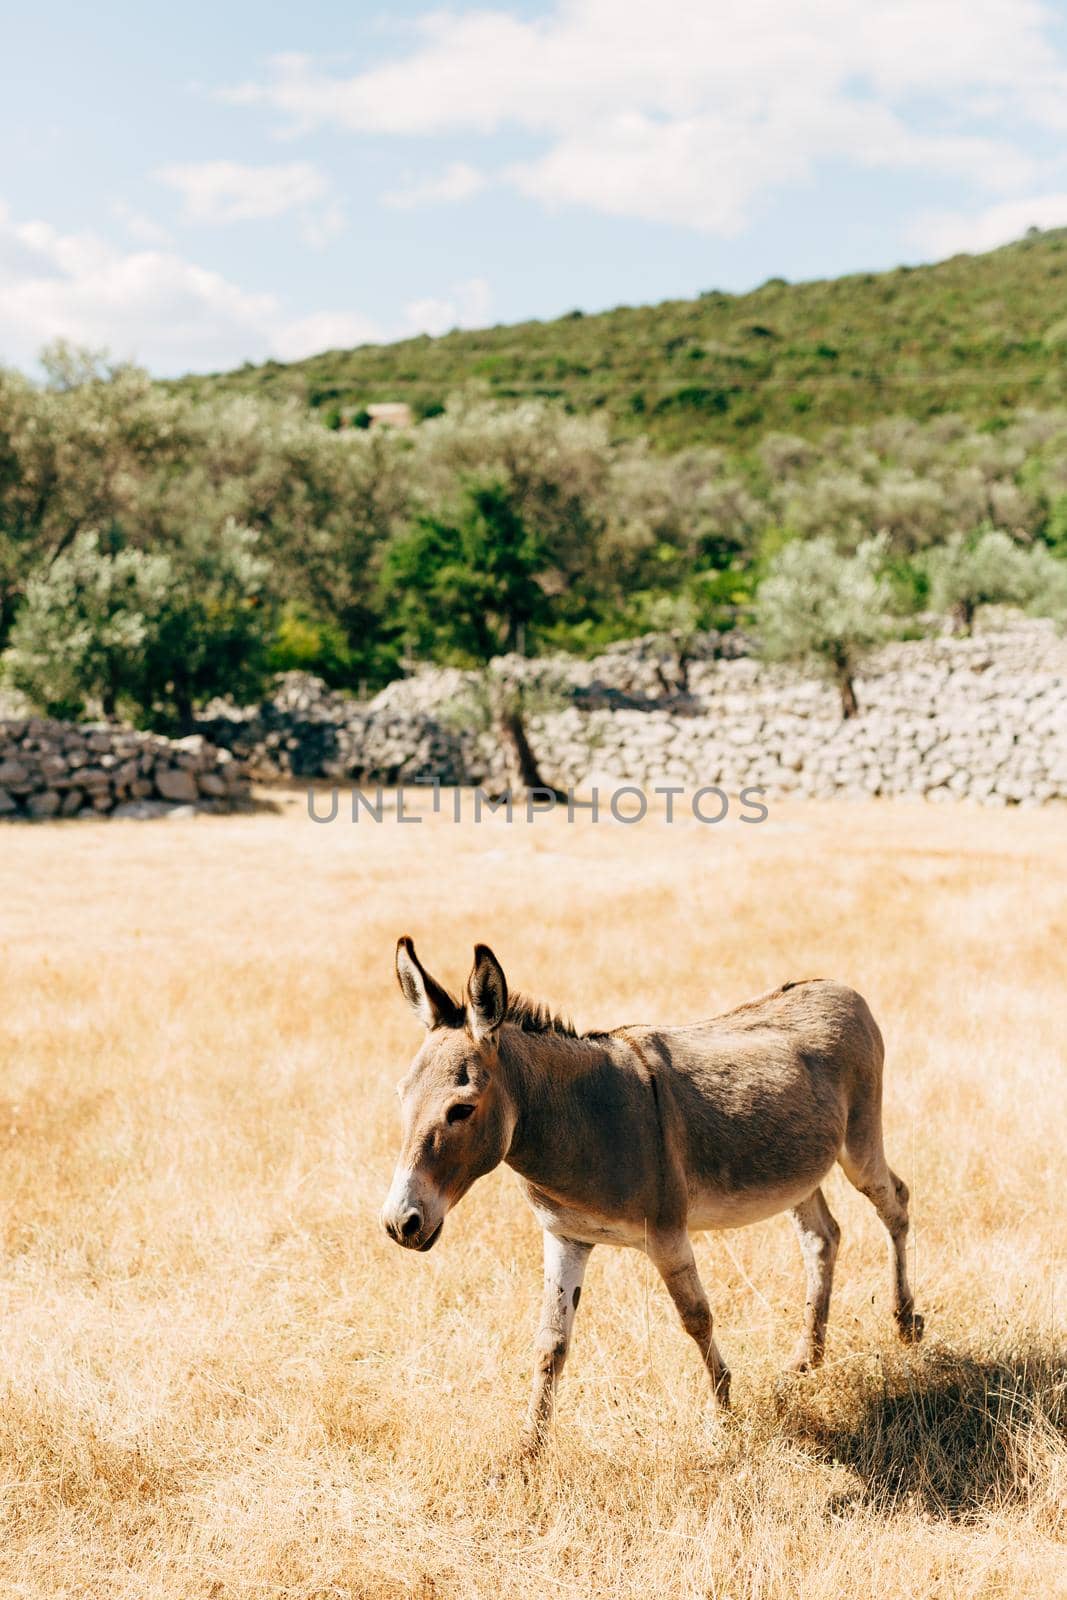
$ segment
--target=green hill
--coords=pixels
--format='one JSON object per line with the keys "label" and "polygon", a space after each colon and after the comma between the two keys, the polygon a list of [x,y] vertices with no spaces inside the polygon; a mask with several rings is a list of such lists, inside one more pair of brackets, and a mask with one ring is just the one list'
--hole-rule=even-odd
{"label": "green hill", "polygon": [[774,278],[750,293],[734,295],[712,290],[692,300],[485,329],[328,352],[292,364],[272,363],[179,382],[199,393],[240,391],[300,399],[329,419],[382,400],[407,400],[419,415],[433,414],[452,391],[473,382],[503,401],[535,396],[559,399],[575,411],[606,410],[618,434],[645,432],[667,449],[710,439],[742,446],[768,429],[814,434],[830,424],[862,422],[891,413],[923,418],[950,411],[986,424],[1019,406],[1050,407],[1067,399],[1067,229],[1039,233],[982,256],[957,256],[940,264],[795,284]]}

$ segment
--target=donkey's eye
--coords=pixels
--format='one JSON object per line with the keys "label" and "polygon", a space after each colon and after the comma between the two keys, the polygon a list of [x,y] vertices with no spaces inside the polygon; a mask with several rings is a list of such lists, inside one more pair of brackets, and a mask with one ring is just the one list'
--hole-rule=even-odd
{"label": "donkey's eye", "polygon": [[475,1108],[471,1102],[458,1102],[449,1107],[446,1113],[446,1122],[450,1125],[464,1121],[472,1115]]}

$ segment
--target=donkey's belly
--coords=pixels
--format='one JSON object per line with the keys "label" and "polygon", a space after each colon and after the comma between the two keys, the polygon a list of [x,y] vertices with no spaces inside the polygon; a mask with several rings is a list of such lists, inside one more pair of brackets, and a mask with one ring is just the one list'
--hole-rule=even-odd
{"label": "donkey's belly", "polygon": [[[708,1187],[690,1193],[689,1208],[685,1223],[688,1232],[740,1228],[781,1213],[809,1196],[818,1183],[819,1177],[805,1176],[784,1185],[742,1191],[724,1192]],[[542,1195],[533,1196],[527,1190],[527,1198],[541,1226],[561,1236],[585,1243],[644,1248],[649,1242],[650,1221],[636,1216],[610,1215],[549,1201]]]}
{"label": "donkey's belly", "polygon": [[742,1227],[774,1216],[806,1199],[817,1185],[819,1180],[806,1176],[781,1185],[726,1192],[709,1187],[691,1191],[687,1224],[688,1231],[694,1232]]}
{"label": "donkey's belly", "polygon": [[528,1192],[527,1199],[541,1227],[560,1236],[584,1243],[643,1248],[648,1240],[648,1227],[644,1222],[618,1215],[607,1215],[589,1210],[535,1199]]}

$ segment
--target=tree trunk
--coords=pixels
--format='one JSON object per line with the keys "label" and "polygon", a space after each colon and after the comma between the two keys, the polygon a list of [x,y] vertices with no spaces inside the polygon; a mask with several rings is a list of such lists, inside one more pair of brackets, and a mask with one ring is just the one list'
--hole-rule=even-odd
{"label": "tree trunk", "polygon": [[679,643],[678,652],[678,692],[683,695],[688,695],[690,691],[690,670],[692,643],[688,638]]}
{"label": "tree trunk", "polygon": [[952,613],[954,628],[957,633],[964,636],[971,636],[975,611],[975,603],[969,599],[960,599],[955,603]]}
{"label": "tree trunk", "polygon": [[838,685],[841,698],[843,718],[847,720],[859,715],[859,707],[851,674],[847,668],[840,668],[838,674]]}
{"label": "tree trunk", "polygon": [[859,715],[859,706],[854,687],[852,663],[846,651],[835,652],[832,658],[835,678],[840,694],[843,718],[847,720]]}
{"label": "tree trunk", "polygon": [[540,773],[536,757],[529,743],[521,710],[513,708],[500,713],[498,720],[498,729],[504,744],[509,772],[509,783],[515,791],[528,792],[538,790],[560,801],[566,798],[561,792],[545,782]]}
{"label": "tree trunk", "polygon": [[192,699],[188,691],[178,687],[174,692],[174,697],[179,736],[184,737],[194,731],[194,711]]}
{"label": "tree trunk", "polygon": [[656,674],[665,698],[672,699],[680,695],[684,696],[689,694],[689,676],[691,641],[684,636],[672,634],[669,638],[671,666],[673,670],[673,676],[669,675],[661,655],[657,660],[655,666]]}
{"label": "tree trunk", "polygon": [[5,585],[0,584],[0,654],[6,648],[16,608],[16,592],[13,586],[9,588]]}
{"label": "tree trunk", "polygon": [[831,648],[830,657],[841,700],[843,718],[847,720],[859,714],[859,706],[855,691],[853,679],[853,656],[851,650],[842,642],[838,642]]}

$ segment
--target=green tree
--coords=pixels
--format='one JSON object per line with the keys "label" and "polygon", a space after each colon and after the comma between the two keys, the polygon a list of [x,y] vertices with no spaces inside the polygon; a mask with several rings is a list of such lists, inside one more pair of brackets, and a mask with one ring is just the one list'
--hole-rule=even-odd
{"label": "green tree", "polygon": [[1024,604],[1030,615],[1051,618],[1062,633],[1067,627],[1067,558],[1050,551],[1046,545],[1038,543],[1025,553],[1026,566]]}
{"label": "green tree", "polygon": [[485,665],[456,697],[446,715],[452,723],[496,734],[504,751],[512,794],[539,791],[560,801],[566,797],[543,779],[528,733],[530,716],[563,710],[567,704],[566,684],[562,677],[550,668],[527,676],[517,658],[500,658]]}
{"label": "green tree", "polygon": [[391,544],[385,559],[384,586],[394,624],[423,655],[465,665],[482,665],[532,639],[537,627],[551,619],[551,604],[544,582],[550,563],[543,541],[531,532],[507,488],[499,483],[470,484],[455,517],[424,515]]}
{"label": "green tree", "polygon": [[701,627],[697,605],[689,593],[651,595],[647,605],[648,630],[658,649],[655,671],[664,695],[687,694],[689,689],[689,671],[695,644]]}
{"label": "green tree", "polygon": [[458,514],[451,518],[424,515],[390,546],[384,565],[384,588],[389,615],[409,646],[434,660],[481,668],[485,705],[509,755],[512,772],[522,788],[545,788],[527,736],[522,693],[489,666],[495,658],[525,647],[551,617],[551,603],[544,581],[550,561],[543,541],[530,531],[509,489],[499,482],[468,485]]}
{"label": "green tree", "polygon": [[997,529],[986,527],[968,536],[957,533],[928,553],[926,565],[930,586],[930,606],[937,612],[951,614],[959,632],[970,635],[977,609],[982,604],[1020,603],[1028,598],[1031,589],[1029,553],[1007,534]]}
{"label": "green tree", "polygon": [[[12,622],[29,578],[63,554],[82,531],[94,529],[123,545],[158,544],[162,528],[149,509],[156,485],[168,481],[172,497],[187,468],[195,475],[196,453],[189,428],[191,406],[174,403],[141,372],[118,367],[105,376],[98,374],[98,357],[64,348],[54,355],[53,386],[40,390],[15,373],[0,370],[0,647]],[[191,510],[186,500],[180,511],[181,527],[188,525]]]}
{"label": "green tree", "polygon": [[250,692],[261,684],[271,615],[262,590],[267,567],[255,553],[253,534],[229,523],[220,533],[191,539],[181,558],[129,548],[108,550],[93,529],[78,534],[69,547],[30,579],[3,661],[5,676],[47,714],[70,718],[94,711],[128,715],[143,724],[171,731],[189,731],[195,705],[214,694]]}
{"label": "green tree", "polygon": [[128,549],[111,555],[102,548],[98,533],[85,530],[55,561],[31,578],[4,657],[4,670],[10,682],[48,715],[76,719],[91,708],[113,716],[120,703],[134,696],[143,673],[144,654],[152,623],[164,603],[172,575],[167,557]]}
{"label": "green tree", "polygon": [[859,712],[853,680],[864,653],[887,636],[892,599],[891,588],[881,572],[886,550],[884,538],[867,539],[852,556],[842,555],[829,538],[821,537],[806,542],[794,541],[784,546],[773,559],[756,596],[756,618],[763,649],[769,659],[799,661],[820,667],[832,676],[840,692],[843,716],[848,719]]}
{"label": "green tree", "polygon": [[164,731],[188,732],[192,729],[195,709],[213,696],[230,695],[242,703],[261,691],[269,666],[268,648],[273,632],[273,606],[268,584],[269,566],[259,553],[257,535],[231,521],[218,531],[195,529],[169,562],[169,572],[162,602],[150,620],[141,660],[141,677],[130,694],[142,718]]}
{"label": "green tree", "polygon": [[579,600],[626,574],[615,552],[610,552],[605,538],[614,498],[610,482],[612,448],[603,419],[570,417],[561,407],[534,400],[510,406],[490,405],[464,394],[450,403],[446,413],[414,429],[411,463],[415,493],[424,508],[432,513],[454,501],[458,485],[475,483],[500,487],[530,539],[535,539],[543,555],[546,577],[551,574],[558,592],[566,589]]}
{"label": "green tree", "polygon": [[1067,555],[1067,494],[1060,493],[1055,499],[1050,508],[1044,534],[1045,542],[1057,553]]}
{"label": "green tree", "polygon": [[0,649],[32,573],[58,558],[82,530],[97,528],[108,546],[174,553],[195,537],[208,505],[217,527],[229,518],[259,534],[259,552],[270,562],[278,590],[335,634],[339,629],[354,676],[382,676],[376,597],[380,551],[409,512],[409,444],[380,434],[332,433],[300,406],[244,396],[198,396],[151,383],[146,374],[128,367],[103,368],[98,355],[65,349],[49,353],[50,386],[37,387],[18,374],[0,369]]}
{"label": "green tree", "polygon": [[103,381],[110,375],[107,349],[93,349],[73,344],[65,339],[59,338],[44,346],[38,359],[45,374],[48,387],[61,392],[71,391],[87,384]]}

